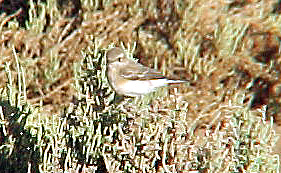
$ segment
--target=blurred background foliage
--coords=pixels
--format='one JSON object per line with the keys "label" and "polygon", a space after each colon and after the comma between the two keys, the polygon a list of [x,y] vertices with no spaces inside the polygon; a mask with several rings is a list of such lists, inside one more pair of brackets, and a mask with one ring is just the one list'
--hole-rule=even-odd
{"label": "blurred background foliage", "polygon": [[[0,125],[0,168],[5,172],[137,172],[147,172],[277,172],[280,168],[281,141],[277,138],[281,132],[281,106],[280,50],[281,2],[277,0],[262,0],[258,1],[246,0],[152,0],[23,0],[0,0]],[[190,84],[178,86],[174,88],[165,88],[141,98],[123,98],[116,95],[107,82],[105,53],[112,46],[124,47],[129,56],[137,58],[144,65],[157,69],[170,78],[190,80]]]}

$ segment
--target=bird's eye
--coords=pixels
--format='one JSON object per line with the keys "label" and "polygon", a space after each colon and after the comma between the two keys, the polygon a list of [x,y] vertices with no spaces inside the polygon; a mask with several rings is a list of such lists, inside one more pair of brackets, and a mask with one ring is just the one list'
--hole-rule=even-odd
{"label": "bird's eye", "polygon": [[123,60],[119,57],[118,60],[120,62]]}

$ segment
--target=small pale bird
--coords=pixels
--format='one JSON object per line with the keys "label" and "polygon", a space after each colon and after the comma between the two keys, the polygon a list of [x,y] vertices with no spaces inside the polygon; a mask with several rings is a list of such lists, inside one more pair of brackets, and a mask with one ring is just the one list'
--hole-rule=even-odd
{"label": "small pale bird", "polygon": [[106,55],[107,61],[107,77],[111,87],[115,90],[118,95],[129,96],[134,97],[144,95],[151,92],[155,91],[159,87],[167,86],[169,84],[176,84],[189,82],[182,80],[169,80],[159,72],[153,69],[146,67],[139,63],[138,63],[131,59],[127,58],[125,53],[123,49],[116,47],[109,50]]}

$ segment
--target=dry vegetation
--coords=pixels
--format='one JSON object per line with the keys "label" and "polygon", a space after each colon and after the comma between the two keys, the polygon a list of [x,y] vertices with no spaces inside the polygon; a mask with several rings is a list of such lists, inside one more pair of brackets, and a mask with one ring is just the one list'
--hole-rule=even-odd
{"label": "dry vegetation", "polygon": [[[7,172],[15,171],[50,172],[76,171],[91,172],[187,172],[191,171],[206,172],[278,172],[280,165],[281,143],[278,137],[281,133],[281,61],[280,50],[281,3],[277,0],[155,0],[70,0],[22,1],[12,0],[10,4],[0,0],[0,125],[0,167]],[[141,98],[118,98],[108,84],[105,73],[106,66],[105,59],[106,50],[113,46],[123,46],[127,51],[129,56],[137,57],[142,64],[155,68],[172,78],[190,80],[190,84],[178,86],[174,88],[165,88]]]}

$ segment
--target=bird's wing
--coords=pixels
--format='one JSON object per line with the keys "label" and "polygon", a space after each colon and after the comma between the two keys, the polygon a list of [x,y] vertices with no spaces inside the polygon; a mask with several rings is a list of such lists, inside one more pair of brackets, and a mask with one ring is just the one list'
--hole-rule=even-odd
{"label": "bird's wing", "polygon": [[157,79],[161,79],[165,78],[161,73],[153,69],[149,68],[137,63],[131,63],[127,65],[125,66],[127,67],[122,68],[121,72],[120,70],[120,75],[125,78],[129,80],[148,80]]}

